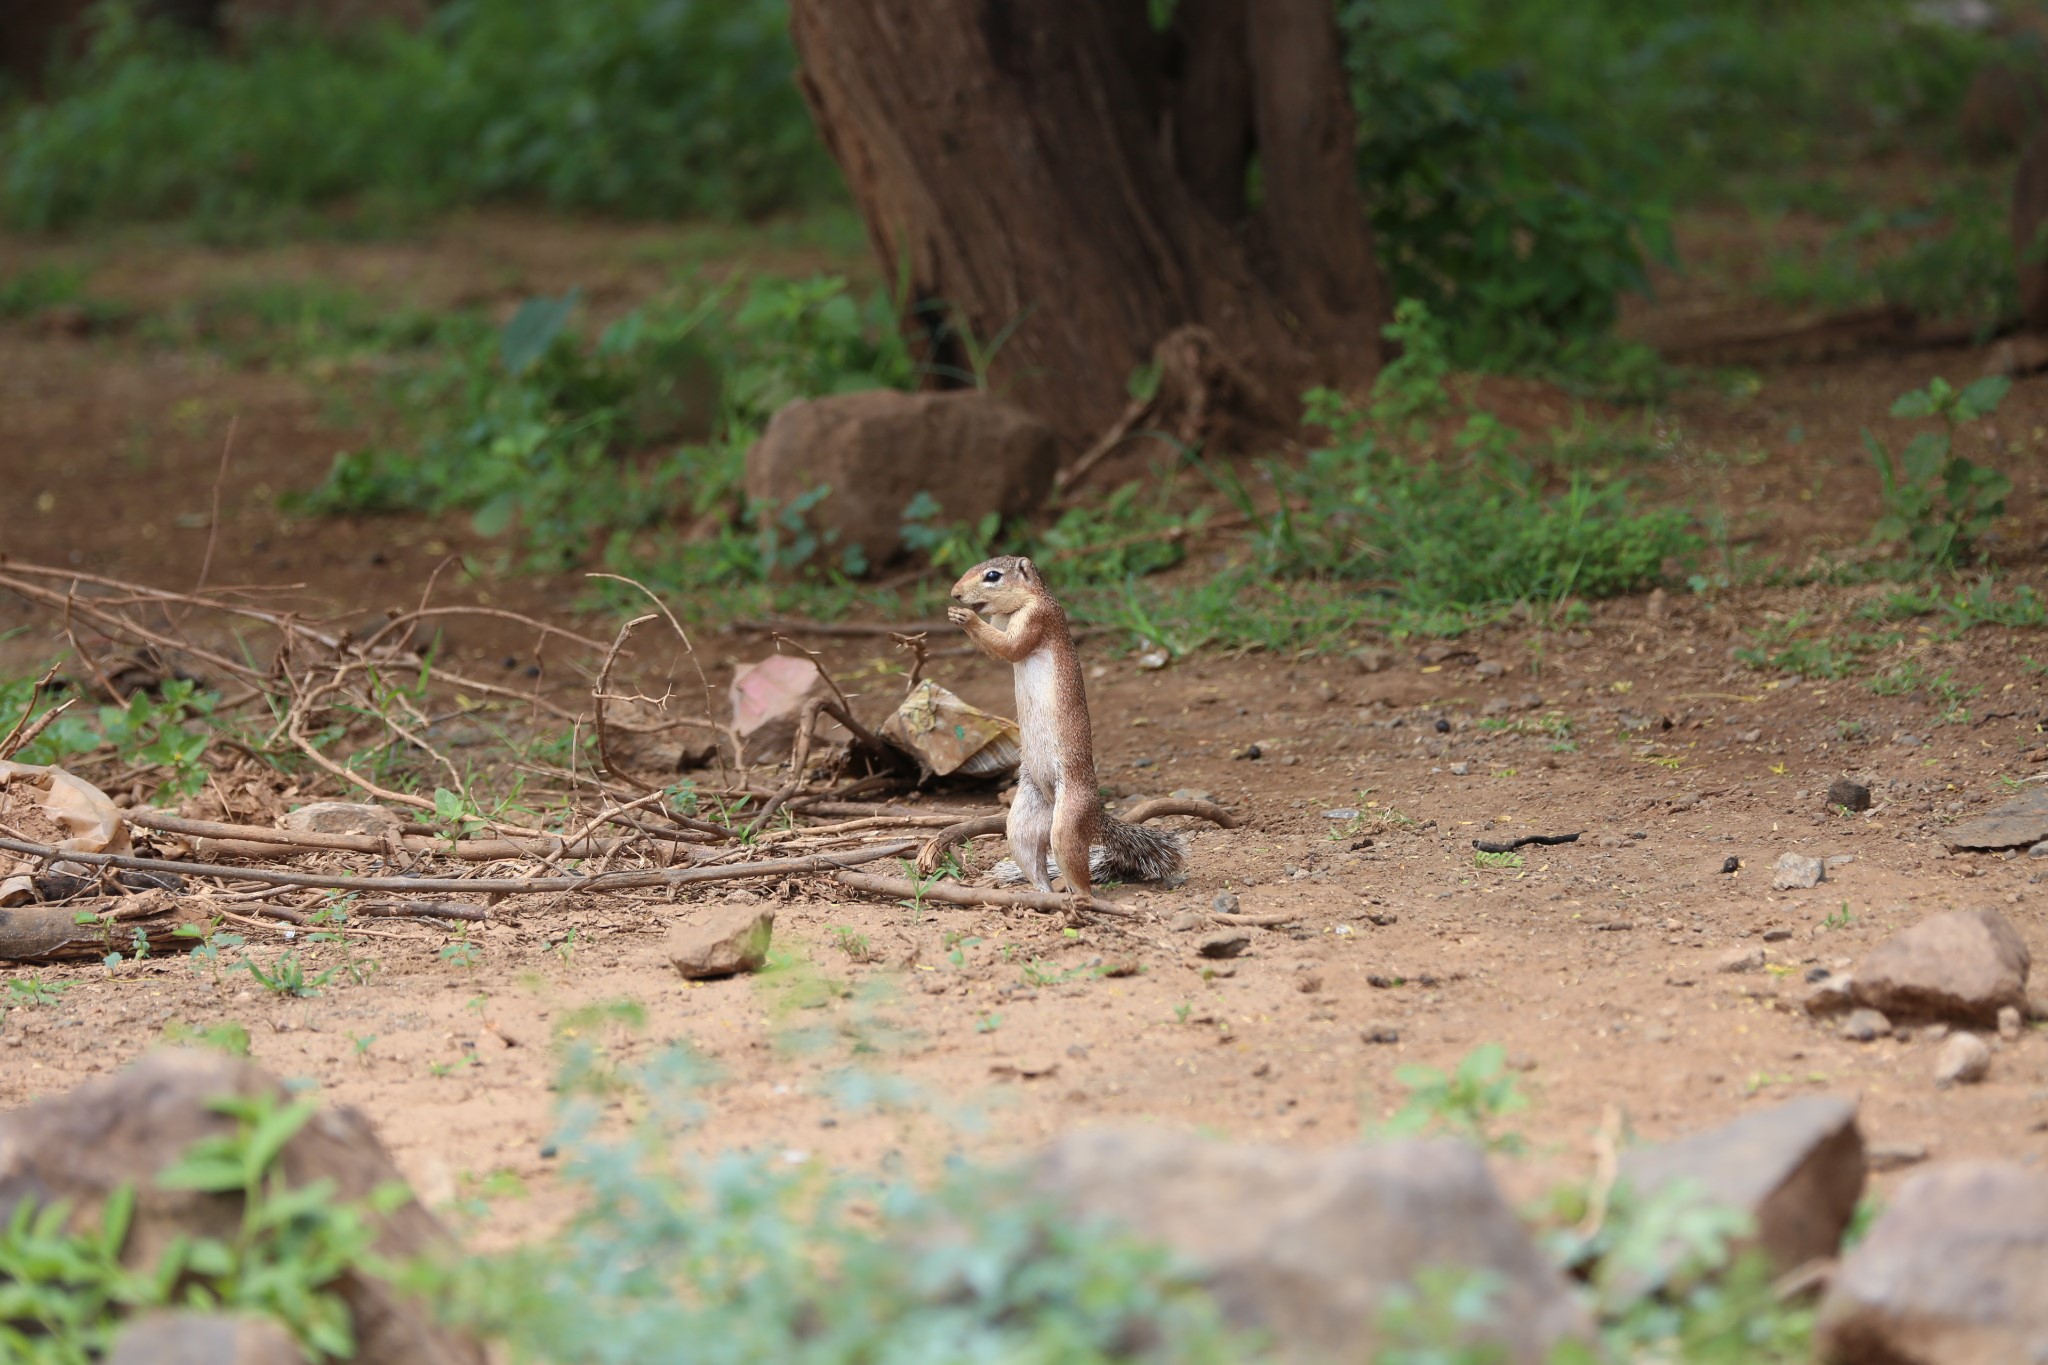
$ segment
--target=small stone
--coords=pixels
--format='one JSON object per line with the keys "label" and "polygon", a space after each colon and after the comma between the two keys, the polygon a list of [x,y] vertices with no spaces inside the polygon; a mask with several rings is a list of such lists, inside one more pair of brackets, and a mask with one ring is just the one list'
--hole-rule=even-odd
{"label": "small stone", "polygon": [[1212,902],[1212,909],[1218,914],[1233,914],[1239,912],[1241,902],[1239,897],[1231,892],[1225,891],[1217,893]]}
{"label": "small stone", "polygon": [[1793,937],[1793,931],[1787,928],[1779,927],[1764,930],[1762,937],[1763,941],[1767,943],[1783,942]]}
{"label": "small stone", "polygon": [[670,931],[664,948],[673,966],[686,979],[708,979],[755,971],[765,964],[776,914],[772,906],[731,905],[706,909],[698,921],[675,925]]}
{"label": "small stone", "polygon": [[287,813],[277,821],[280,828],[297,832],[339,835],[354,835],[378,837],[395,837],[404,832],[404,823],[394,811],[375,804],[325,801],[312,803]]}
{"label": "small stone", "polygon": [[2034,844],[2029,850],[2029,856],[2033,858],[2048,858],[2048,840]]}
{"label": "small stone", "polygon": [[1716,959],[1715,970],[1720,973],[1744,973],[1762,970],[1765,964],[1766,956],[1762,948],[1745,948],[1737,947],[1725,951]]}
{"label": "small stone", "polygon": [[1249,947],[1251,940],[1250,935],[1242,930],[1226,929],[1209,934],[1198,943],[1197,951],[1203,957],[1213,959],[1227,959],[1237,957]]}
{"label": "small stone", "polygon": [[1853,978],[1846,975],[1822,978],[1804,1000],[1803,1006],[1808,1014],[1818,1017],[1845,1012],[1853,1007]]}
{"label": "small stone", "polygon": [[1881,1172],[1901,1169],[1925,1161],[1930,1153],[1925,1143],[1900,1142],[1872,1144],[1866,1148],[1866,1162],[1872,1171]]}
{"label": "small stone", "polygon": [[1855,863],[1858,855],[1850,854],[1838,854],[1826,857],[1823,862],[1825,872],[1832,873],[1841,867]]}
{"label": "small stone", "polygon": [[1369,674],[1382,672],[1389,666],[1390,657],[1385,650],[1367,647],[1353,650],[1349,656],[1359,672]]}
{"label": "small stone", "polygon": [[1325,680],[1319,680],[1315,685],[1315,692],[1319,699],[1326,703],[1333,703],[1339,700],[1339,694],[1332,684]]}
{"label": "small stone", "polygon": [[1340,807],[1326,810],[1322,813],[1325,819],[1333,821],[1348,821],[1358,818],[1360,812],[1355,808]]}
{"label": "small stone", "polygon": [[1452,727],[1450,722],[1447,718],[1439,717],[1434,722],[1434,728],[1437,733],[1449,733]]}
{"label": "small stone", "polygon": [[1846,778],[1838,778],[1829,787],[1826,794],[1826,803],[1829,809],[1844,808],[1854,812],[1862,812],[1871,809],[1872,795],[1868,786]]}
{"label": "small stone", "polygon": [[1864,1007],[1852,1011],[1842,1022],[1838,1030],[1839,1036],[1848,1041],[1869,1042],[1888,1035],[1893,1031],[1890,1022],[1881,1012]]}
{"label": "small stone", "polygon": [[1321,975],[1316,973],[1309,973],[1299,978],[1296,983],[1296,989],[1299,993],[1308,994],[1316,994],[1322,989],[1323,979]]}
{"label": "small stone", "polygon": [[1902,747],[1913,748],[1919,747],[1922,742],[1920,738],[1912,734],[1902,732],[1894,735],[1894,742]]}
{"label": "small stone", "polygon": [[1937,1043],[1948,1037],[1950,1032],[1950,1026],[1942,1022],[1934,1022],[1925,1026],[1918,1031],[1918,1036],[1925,1041],[1932,1043]]}
{"label": "small stone", "polygon": [[1459,762],[1449,765],[1449,772],[1455,776],[1465,776],[1469,774],[1470,769],[1468,763],[1462,762]]}
{"label": "small stone", "polygon": [[1197,911],[1183,910],[1174,915],[1169,922],[1169,929],[1174,932],[1190,932],[1202,926],[1207,918]]}
{"label": "small stone", "polygon": [[1505,665],[1495,660],[1484,660],[1477,664],[1475,670],[1480,676],[1491,679],[1503,676],[1507,670]]}
{"label": "small stone", "polygon": [[1974,1033],[1958,1032],[1951,1035],[1943,1045],[1938,1057],[1935,1072],[1935,1085],[1944,1089],[1956,1084],[1972,1084],[1982,1081],[1988,1073],[1992,1055],[1987,1044]]}
{"label": "small stone", "polygon": [[1256,760],[1261,758],[1263,751],[1258,743],[1253,743],[1233,751],[1232,758],[1237,759]]}
{"label": "small stone", "polygon": [[1779,857],[1773,869],[1772,886],[1775,890],[1807,889],[1818,885],[1825,877],[1824,865],[1818,858],[1787,851]]}
{"label": "small stone", "polygon": [[2015,1041],[2020,1038],[2024,1024],[2020,1009],[2009,1005],[2000,1008],[1997,1017],[1997,1027],[1999,1035],[2005,1041]]}
{"label": "small stone", "polygon": [[1372,1023],[1361,1030],[1361,1037],[1363,1042],[1370,1045],[1389,1045],[1398,1043],[1400,1039],[1399,1031],[1395,1026],[1384,1023]]}
{"label": "small stone", "polygon": [[1762,733],[1760,728],[1753,728],[1738,733],[1737,740],[1745,744],[1755,744],[1761,740]]}

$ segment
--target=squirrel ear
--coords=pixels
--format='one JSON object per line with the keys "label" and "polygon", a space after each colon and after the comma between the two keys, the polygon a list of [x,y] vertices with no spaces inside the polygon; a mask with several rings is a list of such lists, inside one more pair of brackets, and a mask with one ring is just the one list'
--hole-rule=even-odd
{"label": "squirrel ear", "polygon": [[1025,577],[1027,581],[1034,581],[1040,578],[1036,567],[1028,557],[1019,557],[1016,567],[1019,573]]}

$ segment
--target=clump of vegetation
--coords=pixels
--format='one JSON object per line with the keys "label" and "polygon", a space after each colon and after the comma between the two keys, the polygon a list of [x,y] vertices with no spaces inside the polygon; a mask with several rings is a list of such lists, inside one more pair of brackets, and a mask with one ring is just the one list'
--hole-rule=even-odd
{"label": "clump of vegetation", "polygon": [[1974,462],[1956,451],[1956,437],[1961,426],[1993,415],[2012,383],[2005,376],[1988,376],[1958,390],[1940,378],[1901,396],[1891,407],[1894,418],[1936,418],[1942,429],[1917,433],[1897,456],[1866,430],[1863,438],[1879,472],[1884,513],[1872,530],[1872,541],[1902,545],[1916,563],[1936,568],[1952,565],[1970,556],[2003,511],[2013,483],[2005,474]]}
{"label": "clump of vegetation", "polygon": [[[156,800],[167,803],[190,795],[204,787],[207,770],[202,759],[217,727],[213,715],[220,694],[200,688],[188,679],[170,678],[153,692],[136,689],[125,706],[69,707],[46,724],[14,758],[26,764],[57,764],[105,751],[129,765],[159,769],[164,775]],[[40,695],[34,678],[0,679],[0,735],[22,720],[23,730],[60,704],[59,700]]]}

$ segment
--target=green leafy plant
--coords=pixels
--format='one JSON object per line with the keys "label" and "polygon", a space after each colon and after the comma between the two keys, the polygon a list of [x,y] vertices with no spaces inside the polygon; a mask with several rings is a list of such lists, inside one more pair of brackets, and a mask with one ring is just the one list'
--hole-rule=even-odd
{"label": "green leafy plant", "polygon": [[267,970],[252,957],[245,956],[240,964],[264,989],[272,993],[297,998],[317,996],[339,971],[340,967],[331,967],[310,978],[296,953],[284,953]]}
{"label": "green leafy plant", "polygon": [[2005,376],[1987,376],[1959,391],[1938,377],[1924,388],[1903,394],[1890,409],[1893,418],[1938,418],[1941,430],[1917,432],[1897,456],[1866,430],[1863,439],[1879,471],[1884,512],[1870,533],[1874,542],[1903,544],[1916,561],[1942,567],[1965,559],[2003,511],[2012,482],[2003,474],[1965,458],[1955,448],[1959,428],[1994,414],[2012,384]]}
{"label": "green leafy plant", "polygon": [[1512,1152],[1524,1146],[1520,1136],[1500,1128],[1501,1119],[1527,1106],[1513,1075],[1507,1073],[1505,1048],[1490,1042],[1476,1047],[1449,1073],[1423,1066],[1405,1066],[1396,1071],[1394,1078],[1410,1092],[1407,1101],[1384,1127],[1389,1135],[1408,1135],[1436,1129],[1466,1137],[1491,1149]]}
{"label": "green leafy plant", "polygon": [[38,975],[32,973],[28,976],[9,980],[7,991],[7,1003],[10,1008],[47,1006],[59,1003],[64,992],[71,983],[58,981],[46,981]]}

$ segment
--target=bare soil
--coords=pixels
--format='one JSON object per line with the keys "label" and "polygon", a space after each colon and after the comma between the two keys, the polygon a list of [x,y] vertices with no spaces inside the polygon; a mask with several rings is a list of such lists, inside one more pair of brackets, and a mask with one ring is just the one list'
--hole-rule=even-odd
{"label": "bare soil", "polygon": [[[1909,622],[1901,651],[1979,692],[1947,723],[1928,696],[1876,697],[1860,679],[1815,683],[1742,668],[1730,652],[1774,613],[1840,619],[1879,589],[1790,588],[1619,600],[1570,630],[1508,625],[1438,647],[1385,644],[1387,666],[1369,673],[1348,658],[1198,657],[1147,673],[1103,639],[1083,645],[1102,773],[1120,798],[1199,788],[1246,817],[1241,830],[1196,829],[1186,885],[1112,890],[1140,919],[1068,933],[1056,917],[867,903],[816,880],[679,897],[672,909],[538,901],[474,934],[476,965],[449,961],[445,934],[398,922],[365,929],[358,952],[379,964],[367,982],[288,1000],[181,958],[37,975],[71,982],[55,1004],[14,1007],[0,1027],[0,1102],[51,1094],[157,1044],[167,1023],[244,1022],[259,1060],[369,1114],[421,1193],[441,1204],[508,1170],[533,1188],[476,1234],[485,1245],[535,1235],[558,1211],[549,1141],[559,1032],[580,1005],[631,998],[648,1011],[644,1030],[592,1024],[621,1059],[687,1039],[724,1069],[699,1140],[843,1163],[1015,1152],[1069,1125],[1143,1119],[1292,1144],[1349,1142],[1401,1105],[1400,1066],[1450,1067],[1479,1043],[1503,1043],[1532,1104],[1510,1120],[1532,1151],[1502,1169],[1519,1194],[1591,1170],[1591,1137],[1611,1106],[1642,1136],[1663,1138],[1811,1089],[1860,1095],[1870,1140],[2033,1161],[2048,1153],[2048,1035],[2001,1042],[1985,1084],[1937,1092],[1929,1040],[1849,1042],[1799,1008],[1812,968],[1844,968],[1892,933],[1937,910],[1992,905],[2048,955],[2047,859],[1943,852],[1940,830],[2042,774],[2046,640],[1986,627],[1953,641]],[[487,550],[461,525],[408,520],[292,522],[274,509],[277,491],[314,482],[334,450],[364,436],[363,407],[332,402],[361,376],[321,380],[153,348],[133,330],[86,336],[36,318],[0,326],[5,553],[153,583],[189,586],[212,542],[209,583],[295,582],[336,617],[410,603],[450,551]],[[1814,552],[1853,553],[1876,511],[1876,483],[1857,440],[1898,394],[1937,373],[1974,378],[1987,353],[1957,348],[1753,366],[1743,380],[1692,387],[1662,412],[1667,449],[1647,474],[1725,517],[1738,552],[1798,565]],[[0,241],[7,257],[92,259],[95,291],[159,307],[226,274],[349,283],[378,297],[474,302],[614,279],[623,298],[655,285],[677,239],[660,231],[480,217],[419,242],[221,253],[148,237],[105,249]],[[667,924],[727,894],[772,898],[787,966],[757,978],[685,984],[663,958]],[[2048,378],[2018,382],[1986,451],[2019,485],[1999,550],[2017,581],[2041,582]],[[1196,954],[1207,927],[1174,928],[1227,891],[1250,913],[1293,916],[1227,961]],[[481,575],[445,581],[446,596],[568,615],[582,584]],[[906,1078],[928,1102],[859,1113],[829,1098],[829,1077],[855,1061]],[[825,656],[875,716],[895,699],[880,644],[838,641]],[[0,666],[22,672],[60,645],[55,623],[0,601]],[[934,673],[973,702],[1008,711],[1009,678],[984,660],[945,659]],[[1783,851],[1847,858],[1814,890],[1773,893],[1770,866]],[[1577,843],[1525,848],[1520,867],[1478,867],[1473,839],[1579,832]],[[1843,774],[1868,782],[1876,802],[1861,816],[1830,812],[1822,793]],[[699,643],[708,665],[751,661],[767,644],[737,634]],[[509,644],[482,624],[455,639],[462,657],[495,661]],[[1720,972],[1725,954],[1762,948],[1762,970]],[[1673,284],[1689,327],[1712,312]]]}

